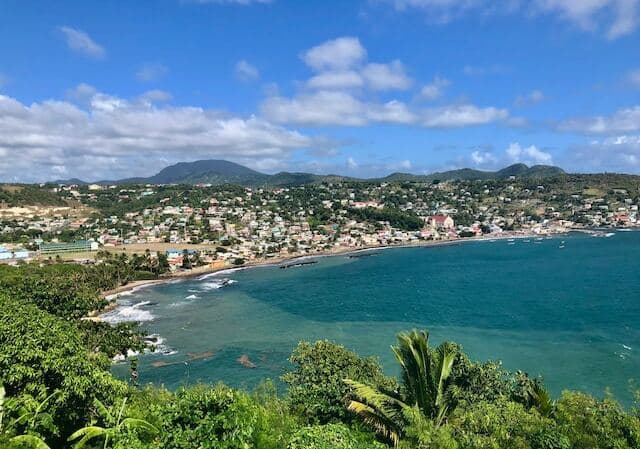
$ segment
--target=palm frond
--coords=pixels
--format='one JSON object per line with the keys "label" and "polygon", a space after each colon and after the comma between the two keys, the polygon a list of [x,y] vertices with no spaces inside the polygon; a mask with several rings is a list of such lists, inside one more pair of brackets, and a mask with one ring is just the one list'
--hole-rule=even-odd
{"label": "palm frond", "polygon": [[74,445],[74,449],[81,449],[89,441],[94,438],[101,436],[106,436],[107,430],[101,427],[95,426],[88,426],[78,430],[71,435],[67,441],[71,442],[80,438],[80,440]]}
{"label": "palm frond", "polygon": [[33,449],[51,449],[43,440],[38,437],[31,435],[20,435],[10,439],[10,442],[15,444],[29,447]]}

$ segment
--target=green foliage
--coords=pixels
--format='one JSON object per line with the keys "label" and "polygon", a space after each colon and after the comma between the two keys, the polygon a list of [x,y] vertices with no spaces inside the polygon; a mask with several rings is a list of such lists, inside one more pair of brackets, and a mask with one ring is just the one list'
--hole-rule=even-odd
{"label": "green foliage", "polygon": [[301,428],[291,439],[286,449],[384,449],[386,446],[374,440],[372,435],[350,428],[343,424],[327,424]]}
{"label": "green foliage", "polygon": [[584,393],[570,392],[565,392],[557,403],[556,420],[570,440],[572,449],[588,449],[592,448],[613,449],[640,448],[640,418],[624,412],[619,404],[611,399],[598,400]]}
{"label": "green foliage", "polygon": [[53,428],[37,428],[33,430],[44,435],[58,438],[67,434],[87,417],[95,397],[106,401],[124,392],[125,385],[113,378],[108,371],[109,363],[104,356],[88,353],[85,349],[80,335],[74,326],[17,299],[10,299],[0,294],[0,380],[5,386],[8,396],[14,397],[19,395],[23,403],[31,398],[37,401],[41,401],[54,392],[59,392],[47,405],[47,412],[53,416]]}
{"label": "green foliage", "polygon": [[0,292],[18,300],[33,302],[40,308],[50,313],[66,319],[75,319],[81,317],[105,304],[103,300],[99,297],[95,288],[87,282],[86,268],[78,265],[63,264],[47,265],[41,267],[29,264],[20,267],[0,266]]}
{"label": "green foliage", "polygon": [[448,424],[461,449],[570,449],[569,440],[562,432],[560,427],[550,419],[542,417],[536,411],[530,412],[521,404],[502,399],[495,402],[481,402],[471,405],[464,409],[457,409],[452,415]]}
{"label": "green foliage", "polygon": [[9,206],[17,206],[22,207],[26,205],[55,206],[64,206],[68,204],[60,197],[46,188],[42,188],[34,185],[25,185],[0,185],[0,204],[5,203]]}
{"label": "green foliage", "polygon": [[267,380],[258,385],[252,395],[252,399],[258,408],[258,418],[253,439],[255,447],[261,449],[281,449],[285,447],[291,436],[300,426],[301,419],[296,415],[292,414],[289,408],[288,403],[277,396],[277,391],[274,382]]}
{"label": "green foliage", "polygon": [[293,352],[289,360],[294,365],[294,369],[285,374],[281,379],[288,384],[288,400],[293,410],[298,414],[306,418],[307,422],[315,424],[321,424],[340,421],[349,422],[354,418],[346,409],[346,396],[349,391],[348,386],[344,383],[344,379],[349,378],[373,385],[391,389],[395,387],[395,382],[384,376],[376,358],[363,358],[339,345],[325,340],[312,343],[302,341]]}
{"label": "green foliage", "polygon": [[117,446],[119,440],[128,432],[133,431],[139,431],[151,435],[157,435],[159,431],[157,428],[145,420],[124,416],[127,398],[124,398],[119,408],[115,410],[107,408],[103,403],[96,399],[95,403],[107,427],[102,427],[94,425],[86,426],[74,432],[68,439],[68,441],[77,441],[74,445],[74,449],[81,449],[90,441],[97,438],[102,438],[104,441],[103,447],[106,449],[111,441]]}
{"label": "green foliage", "polygon": [[388,222],[391,226],[401,230],[414,231],[421,229],[424,225],[424,221],[414,213],[410,212],[405,212],[398,209],[387,208],[377,209],[368,207],[361,209],[348,209],[349,217],[362,222],[376,223],[382,221]]}
{"label": "green foliage", "polygon": [[161,447],[165,449],[189,449],[193,448],[208,449],[243,449],[251,447],[255,430],[258,424],[258,408],[246,393],[221,385],[213,386],[199,385],[177,391],[174,399],[167,404],[161,412],[164,419],[161,437]]}
{"label": "green foliage", "polygon": [[433,421],[435,428],[442,424],[454,405],[449,399],[450,374],[457,356],[458,347],[450,343],[444,343],[432,350],[428,344],[428,332],[414,330],[410,332],[398,334],[398,345],[391,347],[401,368],[401,391],[384,390],[347,378],[345,382],[352,387],[355,399],[350,402],[349,409],[357,414],[381,436],[397,446],[407,425],[406,416],[420,414],[426,419]]}

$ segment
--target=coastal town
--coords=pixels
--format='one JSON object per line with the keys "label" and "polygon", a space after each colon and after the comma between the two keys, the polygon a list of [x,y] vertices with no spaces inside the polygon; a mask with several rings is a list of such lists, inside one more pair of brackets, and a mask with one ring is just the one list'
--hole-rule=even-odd
{"label": "coastal town", "polygon": [[15,263],[32,259],[46,260],[51,258],[90,263],[97,251],[164,254],[172,272],[203,266],[213,269],[308,255],[342,252],[382,246],[422,244],[468,238],[553,234],[578,229],[606,227],[632,227],[638,224],[639,190],[589,187],[577,181],[546,179],[521,179],[512,177],[506,180],[375,183],[340,182],[283,187],[244,187],[229,185],[150,185],[50,184],[33,187],[44,198],[39,205],[12,204],[6,200],[0,204],[0,262]]}

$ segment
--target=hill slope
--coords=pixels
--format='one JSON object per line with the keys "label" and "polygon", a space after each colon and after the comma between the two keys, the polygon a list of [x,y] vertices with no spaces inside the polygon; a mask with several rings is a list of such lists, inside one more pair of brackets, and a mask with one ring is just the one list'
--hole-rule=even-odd
{"label": "hill slope", "polygon": [[[556,176],[565,173],[560,167],[538,165],[529,167],[524,164],[515,164],[497,171],[484,171],[466,168],[423,175],[418,175],[407,173],[394,173],[382,178],[368,179],[361,179],[332,175],[319,175],[308,173],[281,172],[273,175],[265,174],[235,163],[223,160],[201,160],[193,162],[183,162],[168,166],[155,175],[145,178],[129,178],[116,181],[99,181],[100,184],[196,184],[201,183],[217,185],[226,184],[235,184],[247,186],[278,186],[311,184],[325,181],[336,182],[343,180],[360,181],[391,182],[426,182],[454,180],[467,180],[500,179],[512,176],[525,177],[543,177]],[[80,184],[86,182],[75,179],[66,181],[56,181],[56,183],[69,183]]]}

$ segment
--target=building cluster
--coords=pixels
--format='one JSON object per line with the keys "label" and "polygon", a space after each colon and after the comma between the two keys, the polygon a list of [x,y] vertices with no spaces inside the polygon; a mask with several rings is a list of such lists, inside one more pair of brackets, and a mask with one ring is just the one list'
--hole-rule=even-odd
{"label": "building cluster", "polygon": [[[200,186],[57,186],[55,193],[80,203],[90,212],[81,217],[59,213],[46,216],[19,216],[0,220],[0,237],[11,235],[27,244],[35,244],[42,253],[70,252],[81,246],[85,250],[133,245],[147,245],[152,250],[162,243],[178,249],[182,245],[196,245],[206,261],[246,261],[395,244],[413,244],[422,241],[452,239],[509,233],[546,234],[578,227],[633,226],[638,223],[638,193],[623,189],[567,191],[555,185],[511,180],[462,181],[435,183],[341,183],[279,188],[256,188]],[[182,263],[183,253],[168,254],[174,266]]]}

